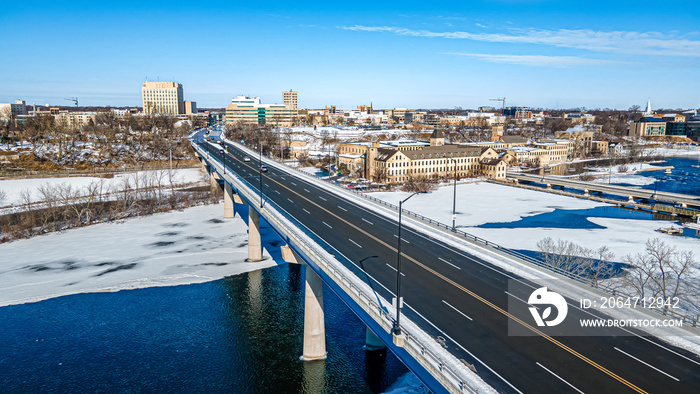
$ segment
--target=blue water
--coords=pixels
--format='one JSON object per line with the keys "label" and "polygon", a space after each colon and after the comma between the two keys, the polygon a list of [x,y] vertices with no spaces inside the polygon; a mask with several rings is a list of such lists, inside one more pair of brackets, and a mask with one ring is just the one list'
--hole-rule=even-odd
{"label": "blue water", "polygon": [[[641,220],[652,220],[656,219],[671,220],[676,220],[668,215],[655,215],[650,212],[641,211],[612,206],[603,206],[594,208],[569,210],[555,209],[554,211],[521,218],[515,221],[503,223],[487,223],[477,226],[481,228],[543,228],[580,229],[601,229],[606,227],[594,223],[588,219],[592,217]],[[700,195],[700,161],[693,158],[671,158],[658,165],[663,166],[675,166],[671,174],[666,174],[662,171],[644,172],[638,175],[657,179],[657,190],[671,192],[695,195]],[[700,234],[696,231],[691,229],[684,229],[683,236],[700,238]],[[654,191],[654,183],[643,187]],[[640,187],[633,185],[627,185],[623,183],[616,183],[622,185]]]}
{"label": "blue water", "polygon": [[201,284],[66,296],[35,303],[0,308],[1,333],[0,342],[0,385],[2,392],[181,392],[290,393],[345,392],[380,392],[408,370],[392,353],[371,354],[364,351],[365,327],[328,288],[324,293],[328,360],[303,363],[298,359],[302,351],[304,274],[299,265],[282,265],[267,269]]}
{"label": "blue water", "polygon": [[[700,195],[700,158],[697,157],[693,158],[670,158],[660,164],[654,164],[657,166],[673,166],[671,174],[667,174],[663,171],[643,172],[638,174],[642,176],[656,179],[656,190],[661,191],[695,195]],[[654,190],[655,184],[641,186],[643,189]]]}
{"label": "blue water", "polygon": [[486,223],[475,227],[486,228],[537,228],[541,227],[550,228],[575,229],[601,229],[606,228],[590,221],[588,217],[616,218],[621,219],[650,220],[654,219],[652,213],[627,209],[614,206],[602,206],[593,208],[571,210],[555,209],[554,211],[525,217],[513,222],[495,223]]}

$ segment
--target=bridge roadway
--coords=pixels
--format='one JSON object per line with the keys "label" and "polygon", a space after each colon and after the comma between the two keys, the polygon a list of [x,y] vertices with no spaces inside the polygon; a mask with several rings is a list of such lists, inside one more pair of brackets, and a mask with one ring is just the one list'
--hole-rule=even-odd
{"label": "bridge roadway", "polygon": [[652,199],[665,202],[686,204],[687,206],[700,207],[700,196],[687,195],[685,194],[648,190],[639,188],[592,182],[579,181],[566,178],[508,172],[507,176],[522,181],[536,182],[582,190],[586,189],[590,192],[594,191],[637,198]]}
{"label": "bridge roadway", "polygon": [[[654,392],[697,393],[700,389],[700,357],[655,339],[638,336],[623,336],[613,332],[611,336],[589,337],[508,336],[508,280],[517,276],[414,230],[403,227],[402,295],[405,301],[403,312],[432,336],[444,338],[447,349],[458,358],[474,365],[478,374],[500,392],[547,393],[580,392],[595,393]],[[273,202],[288,212],[349,260],[346,265],[387,299],[394,297],[396,283],[397,223],[326,190],[299,176],[269,166],[269,172],[264,174],[263,191],[267,203]],[[255,188],[258,184],[258,158],[242,151],[229,143],[226,164],[228,170],[247,180]],[[569,301],[569,316],[576,318],[591,318]],[[223,161],[218,149],[203,141],[200,136],[198,143],[219,160]],[[243,161],[246,156],[250,156],[251,162]]]}

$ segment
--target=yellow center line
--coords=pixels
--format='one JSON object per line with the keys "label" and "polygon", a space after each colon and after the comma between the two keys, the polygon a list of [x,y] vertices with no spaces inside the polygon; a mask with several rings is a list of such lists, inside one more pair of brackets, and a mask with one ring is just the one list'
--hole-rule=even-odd
{"label": "yellow center line", "polygon": [[[402,252],[402,256],[441,279],[468,294],[488,306],[539,335],[566,351],[611,377],[615,379],[637,392],[646,394],[646,392],[633,384],[604,367],[536,328],[525,322],[494,304],[468,289],[439,273]],[[268,176],[268,179],[294,194],[298,196],[358,231],[394,252],[397,252],[397,249],[374,236],[318,204]],[[253,167],[242,162],[245,165],[253,169]],[[237,157],[233,158],[240,161]]]}

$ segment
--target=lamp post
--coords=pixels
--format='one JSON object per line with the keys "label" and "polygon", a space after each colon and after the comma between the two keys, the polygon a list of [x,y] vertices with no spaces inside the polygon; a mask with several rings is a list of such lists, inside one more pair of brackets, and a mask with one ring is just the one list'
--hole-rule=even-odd
{"label": "lamp post", "polygon": [[453,176],[454,180],[453,197],[453,212],[452,219],[453,223],[452,230],[454,232],[456,228],[456,189],[457,183],[456,185],[457,177],[456,172],[457,164],[456,160],[450,157],[445,158],[452,161],[453,163]]}
{"label": "lamp post", "polygon": [[399,214],[398,227],[397,268],[397,279],[396,302],[396,317],[393,328],[394,335],[400,335],[401,331],[399,323],[401,302],[401,245],[402,247],[401,233],[402,204],[415,195],[423,192],[415,192],[402,201],[399,202]]}
{"label": "lamp post", "polygon": [[226,157],[225,150],[223,149],[221,149],[219,153],[222,155],[223,155],[223,173],[225,176],[226,172]]}
{"label": "lamp post", "polygon": [[259,143],[260,147],[259,168],[259,181],[260,201],[260,207],[262,210],[263,202],[263,193],[262,184],[263,186],[262,179],[262,140],[260,140]]}

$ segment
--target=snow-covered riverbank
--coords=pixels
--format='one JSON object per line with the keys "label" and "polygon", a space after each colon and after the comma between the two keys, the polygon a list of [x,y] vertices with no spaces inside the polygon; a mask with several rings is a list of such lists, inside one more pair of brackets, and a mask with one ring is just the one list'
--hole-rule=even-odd
{"label": "snow-covered riverbank", "polygon": [[[560,223],[551,226],[516,228],[481,228],[476,226],[488,223],[507,223],[533,216],[558,210],[583,210],[610,205],[593,201],[484,182],[457,185],[456,226],[466,232],[513,249],[537,250],[536,242],[546,237],[567,240],[592,249],[607,245],[615,255],[616,261],[628,254],[633,254],[643,250],[647,239],[657,237],[681,250],[691,250],[700,256],[700,239],[696,238],[673,236],[656,232],[661,227],[679,226],[676,222],[610,218],[606,217],[589,217],[587,220],[601,228],[562,228]],[[449,225],[452,221],[453,187],[446,185],[428,194],[419,194],[404,203],[404,208]],[[396,205],[410,194],[405,192],[380,192],[371,195]]]}
{"label": "snow-covered riverbank", "polygon": [[0,306],[35,301],[64,295],[97,291],[105,291],[196,283],[218,279],[231,275],[269,267],[276,263],[271,259],[255,263],[244,262],[247,257],[247,225],[239,218],[223,220],[223,204],[215,204],[117,222],[98,224],[83,228],[54,233],[0,245]]}

